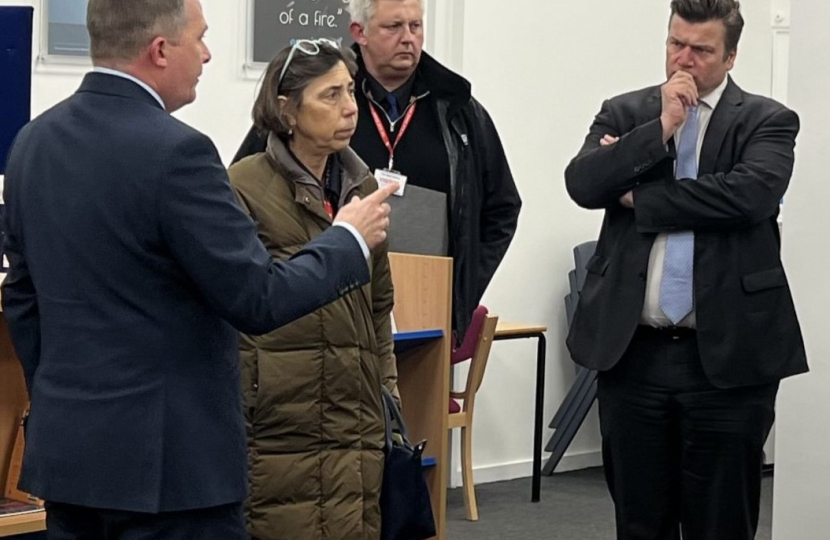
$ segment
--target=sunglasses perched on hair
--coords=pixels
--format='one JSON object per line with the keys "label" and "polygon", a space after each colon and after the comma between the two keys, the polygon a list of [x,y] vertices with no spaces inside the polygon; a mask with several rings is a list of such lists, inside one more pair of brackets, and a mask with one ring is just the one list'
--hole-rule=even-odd
{"label": "sunglasses perched on hair", "polygon": [[317,39],[298,39],[294,42],[279,76],[277,87],[281,84],[289,66],[297,50],[299,50],[305,54],[311,56],[319,54],[321,44],[339,51],[340,46],[336,41],[325,38],[319,38]]}

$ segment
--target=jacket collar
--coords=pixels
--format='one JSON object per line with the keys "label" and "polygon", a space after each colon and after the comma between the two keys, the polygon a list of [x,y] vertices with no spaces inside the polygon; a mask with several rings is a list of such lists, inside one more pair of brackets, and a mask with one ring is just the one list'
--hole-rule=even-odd
{"label": "jacket collar", "polygon": [[727,85],[714,111],[704,137],[698,168],[699,175],[710,174],[715,172],[718,156],[725,137],[733,122],[743,102],[743,94],[741,90],[734,82],[730,76]]}
{"label": "jacket collar", "polygon": [[[433,97],[449,101],[453,105],[467,103],[471,98],[471,85],[469,81],[441,64],[427,53],[422,51],[420,60],[416,70],[415,93],[420,93],[422,89],[428,90]],[[366,78],[366,69],[359,46],[353,43],[352,49],[356,55],[358,67],[356,77],[356,85],[359,89]]]}
{"label": "jacket collar", "polygon": [[98,72],[91,72],[86,74],[79,88],[76,93],[94,93],[120,97],[143,102],[159,109],[163,109],[160,103],[144,89],[134,82],[122,77]]}
{"label": "jacket collar", "polygon": [[[272,132],[268,136],[266,151],[276,172],[286,180],[296,185],[304,185],[322,201],[323,191],[318,181],[303,167],[295,160],[283,139]],[[342,172],[340,193],[341,205],[350,192],[365,181],[371,174],[369,168],[348,145],[347,147],[337,153]]]}

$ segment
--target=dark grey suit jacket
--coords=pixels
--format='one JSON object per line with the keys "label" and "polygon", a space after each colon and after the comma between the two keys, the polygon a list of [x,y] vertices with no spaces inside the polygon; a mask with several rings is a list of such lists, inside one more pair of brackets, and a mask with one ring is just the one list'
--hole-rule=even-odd
{"label": "dark grey suit jacket", "polygon": [[238,205],[216,150],[207,137],[172,117],[141,86],[120,77],[92,72],[86,76],[78,92],[23,128],[11,150],[5,183],[7,251],[11,266],[2,293],[4,313],[29,386],[31,401],[21,488],[47,500],[101,508],[153,512],[209,507],[243,500],[246,494],[246,444],[241,406],[237,331],[261,334],[312,311],[369,281],[368,268],[356,239],[344,228],[334,227],[309,244],[289,262],[275,263],[257,238],[255,226]]}
{"label": "dark grey suit jacket", "polygon": [[[773,100],[744,92],[730,79],[704,136],[697,181],[678,182],[674,178],[674,150],[662,144],[660,87],[652,87],[615,97],[603,104],[578,155],[570,163],[565,173],[568,192],[580,206],[606,211],[595,255],[588,263],[588,274],[567,342],[575,361],[592,369],[607,370],[616,364],[630,343],[642,311],[650,250],[657,233],[684,230],[695,231],[694,285],[698,343],[704,371],[714,385],[725,388],[768,383],[807,370],[804,345],[780,256],[780,238],[776,221],[780,201],[787,188],[793,169],[795,140],[799,127],[798,115]],[[623,207],[618,199],[631,189],[634,193],[634,210]],[[621,137],[617,143],[602,148],[598,143],[604,134]]]}

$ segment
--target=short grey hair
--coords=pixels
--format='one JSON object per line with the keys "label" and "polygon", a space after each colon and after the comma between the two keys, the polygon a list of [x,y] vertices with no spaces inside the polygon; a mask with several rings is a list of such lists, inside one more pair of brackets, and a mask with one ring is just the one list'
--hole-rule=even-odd
{"label": "short grey hair", "polygon": [[[379,0],[349,0],[349,10],[351,17],[351,21],[359,24],[365,27],[374,15],[376,10],[376,5]],[[425,9],[423,0],[417,0],[422,9]]]}
{"label": "short grey hair", "polygon": [[127,62],[134,59],[156,37],[161,35],[172,38],[179,36],[187,22],[185,0],[89,0],[87,12],[87,28],[89,33],[91,46],[91,55],[93,62]]}

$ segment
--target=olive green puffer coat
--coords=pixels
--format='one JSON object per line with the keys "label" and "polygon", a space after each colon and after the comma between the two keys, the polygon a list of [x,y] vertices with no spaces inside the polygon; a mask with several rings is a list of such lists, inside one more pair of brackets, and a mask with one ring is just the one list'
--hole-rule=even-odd
{"label": "olive green puffer coat", "polygon": [[[249,439],[250,495],[246,507],[249,534],[259,540],[378,540],[380,527],[379,494],[382,480],[384,432],[381,383],[396,392],[397,377],[390,324],[393,292],[386,245],[374,250],[369,261],[372,277],[370,284],[286,326],[263,336],[240,336],[243,393]],[[260,238],[274,258],[287,259],[332,225],[324,209],[322,191],[316,180],[294,161],[281,140],[271,135],[268,152],[252,156],[230,167],[231,182],[243,205],[257,224]],[[340,206],[356,194],[362,197],[378,188],[366,165],[348,148],[339,153],[343,171]]]}

